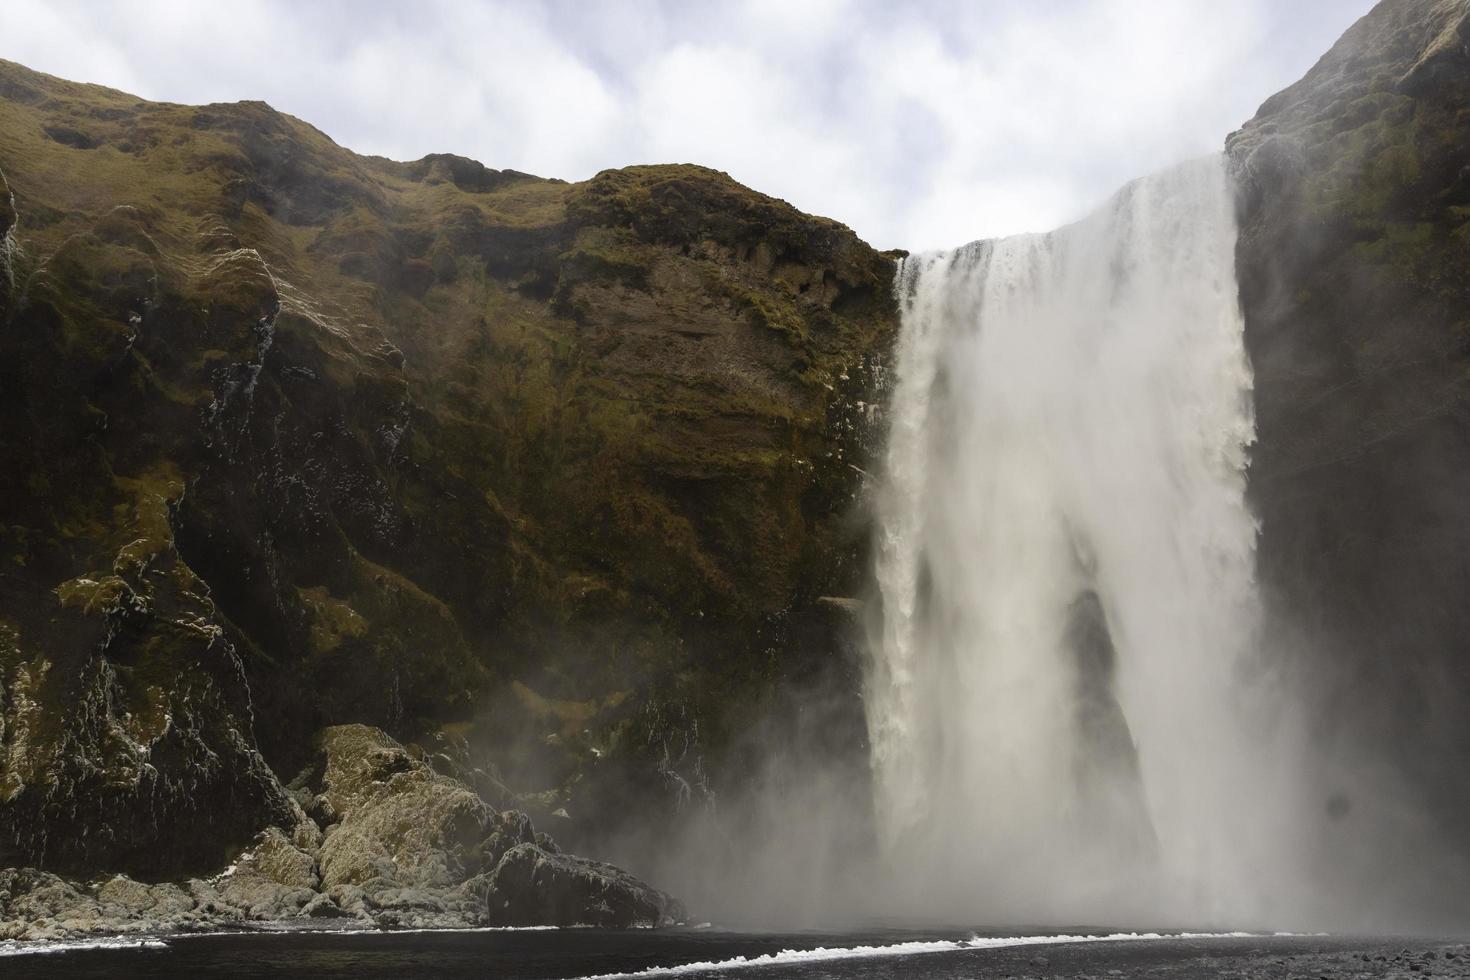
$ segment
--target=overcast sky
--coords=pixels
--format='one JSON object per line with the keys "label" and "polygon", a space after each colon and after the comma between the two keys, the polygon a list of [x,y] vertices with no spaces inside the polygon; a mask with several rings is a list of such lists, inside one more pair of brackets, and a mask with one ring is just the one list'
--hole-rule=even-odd
{"label": "overcast sky", "polygon": [[845,222],[878,247],[933,248],[1016,231],[1044,230],[1081,215],[1125,181],[1216,148],[1265,98],[1301,76],[1372,0],[743,0],[728,3],[456,0],[110,0],[0,0],[0,56],[55,75],[114,86],[150,99],[192,103],[260,98],[311,123],[351,150],[408,160],[439,150],[465,154],[492,166],[576,180],[608,167],[651,162],[696,162],[727,171],[745,184]]}

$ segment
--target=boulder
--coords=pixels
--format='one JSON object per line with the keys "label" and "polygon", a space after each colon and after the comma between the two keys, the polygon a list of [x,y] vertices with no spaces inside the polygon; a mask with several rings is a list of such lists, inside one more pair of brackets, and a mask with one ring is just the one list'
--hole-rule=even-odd
{"label": "boulder", "polygon": [[204,914],[194,896],[174,883],[147,884],[119,875],[88,887],[34,868],[0,870],[0,940],[38,941],[67,939],[91,935],[109,935],[176,930],[195,927]]}
{"label": "boulder", "polygon": [[254,849],[242,858],[239,866],[259,876],[287,887],[314,889],[321,883],[313,856],[294,844],[280,829],[272,827],[263,832]]}
{"label": "boulder", "polygon": [[593,925],[605,927],[660,926],[680,921],[684,911],[672,898],[616,867],[565,854],[520,811],[495,812],[466,785],[437,773],[380,730],[360,724],[325,729],[318,739],[321,755],[315,791],[307,787],[311,809],[329,823],[324,833],[296,807],[290,832],[270,826],[220,874],[179,884],[146,884],[119,874],[88,886],[36,869],[0,870],[0,939],[44,940],[96,935],[243,927],[251,923],[292,923],[301,927],[449,928],[482,925]]}
{"label": "boulder", "polygon": [[606,928],[659,927],[672,925],[684,920],[685,912],[679,902],[630,874],[614,866],[571,855],[549,852],[533,843],[522,843],[511,848],[501,857],[494,870],[465,884],[465,890],[482,898],[487,924],[499,926],[553,925],[558,926],[594,926]]}
{"label": "boulder", "polygon": [[493,812],[467,785],[441,775],[411,756],[404,747],[379,730],[365,725],[346,725],[325,729],[318,738],[325,760],[323,787],[314,809],[335,821],[326,830],[320,854],[322,884],[327,888],[347,884],[361,885],[380,879],[401,887],[445,887],[461,881],[479,865],[478,848]]}

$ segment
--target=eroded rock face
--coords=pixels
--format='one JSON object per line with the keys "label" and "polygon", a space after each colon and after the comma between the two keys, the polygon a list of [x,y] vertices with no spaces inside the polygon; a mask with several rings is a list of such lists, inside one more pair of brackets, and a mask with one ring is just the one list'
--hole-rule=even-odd
{"label": "eroded rock face", "polygon": [[[159,378],[125,367],[145,347],[149,320],[203,331],[169,350],[172,357],[254,336],[250,323],[275,300],[258,261],[225,252],[198,266],[173,266],[157,251],[134,210],[120,207],[46,257],[16,259],[20,279],[0,342],[6,350],[0,417],[0,453],[10,462],[0,479],[7,517],[0,534],[12,572],[0,586],[0,864],[32,863],[67,872],[122,870],[149,877],[215,868],[267,824],[291,825],[290,804],[254,743],[251,693],[238,635],[220,613],[209,588],[180,553],[176,514],[189,489],[189,460],[206,447],[185,391],[151,404],[140,392]],[[153,445],[122,453],[108,447],[109,435],[130,430]],[[213,310],[200,314],[195,289],[212,298]],[[191,393],[201,404],[208,388]]]}
{"label": "eroded rock face", "polygon": [[1317,698],[1314,738],[1352,764],[1404,775],[1403,792],[1427,802],[1448,839],[1470,845],[1463,818],[1470,801],[1470,729],[1463,723],[1470,698],[1470,402],[1470,201],[1470,9],[1455,0],[1396,0],[1381,4],[1354,26],[1301,81],[1273,97],[1227,145],[1244,189],[1237,259],[1249,352],[1254,366],[1258,443],[1252,453],[1249,490],[1262,524],[1258,559],[1281,648],[1299,664]]}

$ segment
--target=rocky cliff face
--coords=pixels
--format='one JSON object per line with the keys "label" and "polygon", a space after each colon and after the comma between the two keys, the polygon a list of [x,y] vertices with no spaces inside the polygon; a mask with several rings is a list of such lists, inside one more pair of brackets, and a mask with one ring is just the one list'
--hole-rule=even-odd
{"label": "rocky cliff face", "polygon": [[[1412,809],[1427,800],[1449,837],[1465,842],[1463,816],[1470,803],[1470,696],[1470,355],[1470,10],[1461,0],[1392,0],[1365,16],[1301,81],[1267,101],[1227,146],[1242,178],[1243,200],[1238,262],[1249,349],[1255,368],[1259,441],[1250,466],[1250,491],[1262,524],[1259,557],[1279,643],[1309,677],[1318,699],[1315,737],[1334,747],[1338,758],[1358,757],[1404,775]],[[1345,817],[1354,801],[1343,794],[1325,805]]]}
{"label": "rocky cliff face", "polygon": [[0,864],[156,878],[212,871],[268,824],[291,829],[300,810],[279,783],[312,762],[312,734],[326,725],[361,721],[419,741],[488,795],[540,789],[539,812],[585,813],[570,787],[585,775],[583,799],[686,792],[699,783],[703,758],[793,663],[788,635],[825,594],[850,595],[861,572],[862,529],[851,517],[879,368],[893,330],[892,263],[849,232],[696,166],[633,167],[570,185],[441,155],[406,164],[358,156],[261,103],[192,107],[158,104],[0,64],[0,628]]}

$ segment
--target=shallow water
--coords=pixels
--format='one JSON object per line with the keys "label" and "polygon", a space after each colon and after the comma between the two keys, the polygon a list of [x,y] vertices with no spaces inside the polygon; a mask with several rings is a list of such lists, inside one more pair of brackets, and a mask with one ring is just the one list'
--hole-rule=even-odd
{"label": "shallow water", "polygon": [[1068,935],[980,936],[974,931],[751,934],[713,930],[626,931],[580,930],[329,933],[243,933],[106,941],[102,945],[51,948],[0,956],[0,977],[259,977],[366,978],[415,977],[454,978],[725,977],[740,973],[755,977],[845,978],[890,977],[972,978],[1046,974],[1153,975],[1173,977],[1216,976],[1227,973],[1258,975],[1292,957],[1343,955],[1347,950],[1399,949],[1400,941],[1243,935],[1086,938],[1084,929]]}

